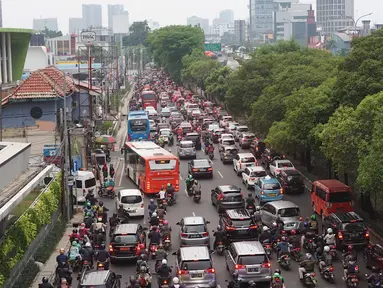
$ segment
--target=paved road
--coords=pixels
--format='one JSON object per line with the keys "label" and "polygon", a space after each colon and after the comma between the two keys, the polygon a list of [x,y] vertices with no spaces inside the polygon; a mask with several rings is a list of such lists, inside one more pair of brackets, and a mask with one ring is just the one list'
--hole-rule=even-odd
{"label": "paved road", "polygon": [[[218,156],[216,148],[216,157],[213,161],[214,175],[214,179],[200,180],[202,187],[202,199],[201,203],[197,204],[187,197],[185,190],[184,180],[187,176],[187,166],[188,160],[181,160],[181,165],[180,169],[181,177],[181,188],[178,194],[177,203],[175,206],[169,207],[167,219],[173,228],[172,238],[173,244],[172,252],[176,250],[179,246],[178,233],[178,228],[175,223],[179,221],[183,216],[191,216],[193,215],[205,217],[212,224],[209,224],[210,231],[215,230],[218,224],[218,215],[215,209],[211,204],[210,199],[210,190],[219,185],[230,184],[234,184],[241,188],[247,195],[247,188],[243,185],[240,177],[236,176],[232,165],[223,165]],[[303,195],[285,195],[285,200],[289,200],[294,202],[299,205],[304,218],[312,214],[308,193]],[[229,280],[230,276],[225,268],[224,256],[213,255],[216,268],[218,284],[226,288],[225,279]],[[334,287],[344,287],[345,285],[341,279],[343,272],[340,261],[338,259],[335,263],[336,284],[329,284],[323,280],[317,270],[318,287],[325,288]],[[301,287],[298,277],[298,264],[293,262],[290,271],[283,271],[282,273],[286,280],[286,287]],[[135,266],[131,263],[122,263],[118,265],[112,265],[112,270],[123,276],[123,283],[125,283],[134,272]],[[135,185],[124,175],[119,174],[122,169],[119,169],[117,184],[122,188],[135,188]],[[106,205],[111,211],[115,211],[115,202],[111,200],[105,200]],[[273,269],[279,267],[273,256],[272,265]],[[205,154],[201,151],[198,151],[198,158],[206,158]],[[174,266],[174,256],[169,256],[169,263]],[[135,220],[147,226],[146,219],[141,220]],[[367,283],[364,281],[360,283],[360,287],[367,287]],[[362,267],[361,276],[367,271]],[[359,264],[362,264],[362,256],[359,257]],[[146,205],[149,201],[149,197],[145,197]],[[175,146],[171,148],[175,155]],[[153,281],[155,288],[157,285],[156,281]],[[115,155],[122,156],[115,152]],[[123,164],[119,166],[123,169]],[[152,268],[154,263],[151,263]]]}

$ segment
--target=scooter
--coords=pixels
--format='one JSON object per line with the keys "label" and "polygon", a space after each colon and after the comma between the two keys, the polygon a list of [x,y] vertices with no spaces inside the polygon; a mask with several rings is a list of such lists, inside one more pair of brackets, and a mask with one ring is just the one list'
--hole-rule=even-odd
{"label": "scooter", "polygon": [[282,254],[278,260],[278,262],[281,267],[282,268],[286,270],[288,270],[290,266],[291,263],[290,256],[286,254],[283,255]]}
{"label": "scooter", "polygon": [[163,240],[164,250],[167,251],[170,249],[171,245],[171,243],[170,236],[165,236]]}
{"label": "scooter", "polygon": [[345,281],[346,285],[347,288],[354,288],[359,286],[359,282],[360,282],[356,274],[348,274],[346,278],[343,277],[341,278]]}
{"label": "scooter", "polygon": [[291,252],[290,253],[293,260],[299,263],[301,262],[302,258],[301,249],[299,248],[294,248],[296,249],[291,249]]}
{"label": "scooter", "polygon": [[170,194],[167,194],[167,205],[170,206],[171,206],[176,203],[175,199],[173,198],[172,194],[168,193]]}
{"label": "scooter", "polygon": [[156,259],[156,253],[158,249],[158,244],[150,244],[149,248],[149,252],[151,255],[151,259],[154,259],[152,260]]}
{"label": "scooter", "polygon": [[193,199],[195,203],[199,203],[201,199],[201,191],[194,191],[193,195]]}
{"label": "scooter", "polygon": [[209,152],[208,155],[210,160],[213,160],[214,158],[214,153],[213,152]]}
{"label": "scooter", "polygon": [[223,242],[218,242],[216,248],[217,254],[221,256],[224,254],[225,246],[224,247]]}
{"label": "scooter", "polygon": [[320,273],[325,280],[331,283],[333,283],[335,282],[334,271],[334,267],[331,265],[324,267],[321,271],[320,269]]}
{"label": "scooter", "polygon": [[267,256],[271,259],[272,252],[272,248],[269,240],[266,240],[262,242],[262,244]]}
{"label": "scooter", "polygon": [[331,245],[330,248],[330,255],[331,255],[333,260],[335,260],[337,256],[337,254],[336,245]]}
{"label": "scooter", "polygon": [[311,273],[305,273],[302,281],[304,286],[309,288],[313,288],[316,287],[317,281],[315,277],[316,275],[317,274],[313,273],[309,272]]}

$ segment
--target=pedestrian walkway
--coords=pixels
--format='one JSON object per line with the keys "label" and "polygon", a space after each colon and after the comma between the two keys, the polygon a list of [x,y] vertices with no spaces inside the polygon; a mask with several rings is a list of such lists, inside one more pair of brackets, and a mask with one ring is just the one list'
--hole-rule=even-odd
{"label": "pedestrian walkway", "polygon": [[[123,145],[123,144],[125,141],[127,133],[127,122],[122,119],[119,131],[117,132],[116,139],[116,149],[120,150]],[[129,110],[129,103],[132,96],[133,95],[134,85],[133,85],[130,91],[127,96],[124,100],[124,104],[121,111],[121,117],[126,117],[126,121]]]}
{"label": "pedestrian walkway", "polygon": [[66,230],[62,238],[57,245],[54,253],[50,257],[47,261],[44,266],[36,277],[33,284],[30,286],[33,288],[38,288],[40,283],[43,277],[49,278],[51,283],[53,283],[55,275],[55,271],[57,266],[56,262],[56,258],[58,254],[60,249],[64,248],[67,252],[70,247],[70,243],[68,235],[72,233],[74,223],[81,223],[83,219],[83,215],[82,211],[75,214],[73,218],[67,226]]}

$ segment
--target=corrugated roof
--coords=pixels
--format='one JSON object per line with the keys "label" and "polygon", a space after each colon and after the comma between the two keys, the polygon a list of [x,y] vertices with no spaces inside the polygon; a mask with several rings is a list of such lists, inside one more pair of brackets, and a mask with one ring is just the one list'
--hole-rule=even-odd
{"label": "corrugated roof", "polygon": [[350,36],[345,33],[332,33],[336,36],[339,37],[342,41],[346,42],[350,42],[352,40],[351,36]]}

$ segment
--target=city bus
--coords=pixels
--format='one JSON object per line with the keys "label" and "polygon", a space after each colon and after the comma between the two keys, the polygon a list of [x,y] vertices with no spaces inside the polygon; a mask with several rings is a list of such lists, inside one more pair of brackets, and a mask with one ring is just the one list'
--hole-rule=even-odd
{"label": "city bus", "polygon": [[125,173],[139,188],[143,193],[152,194],[158,193],[162,186],[166,187],[167,183],[171,183],[177,193],[179,190],[179,159],[174,155],[165,149],[162,148],[150,141],[141,141],[137,142],[126,142],[124,147],[121,152],[124,154],[125,164]]}
{"label": "city bus", "polygon": [[142,91],[141,93],[142,107],[144,110],[147,106],[151,106],[157,109],[157,99],[156,95],[154,91]]}
{"label": "city bus", "polygon": [[127,121],[128,141],[149,140],[150,138],[150,126],[148,116],[146,112],[144,111],[131,111],[133,112],[129,112]]}

